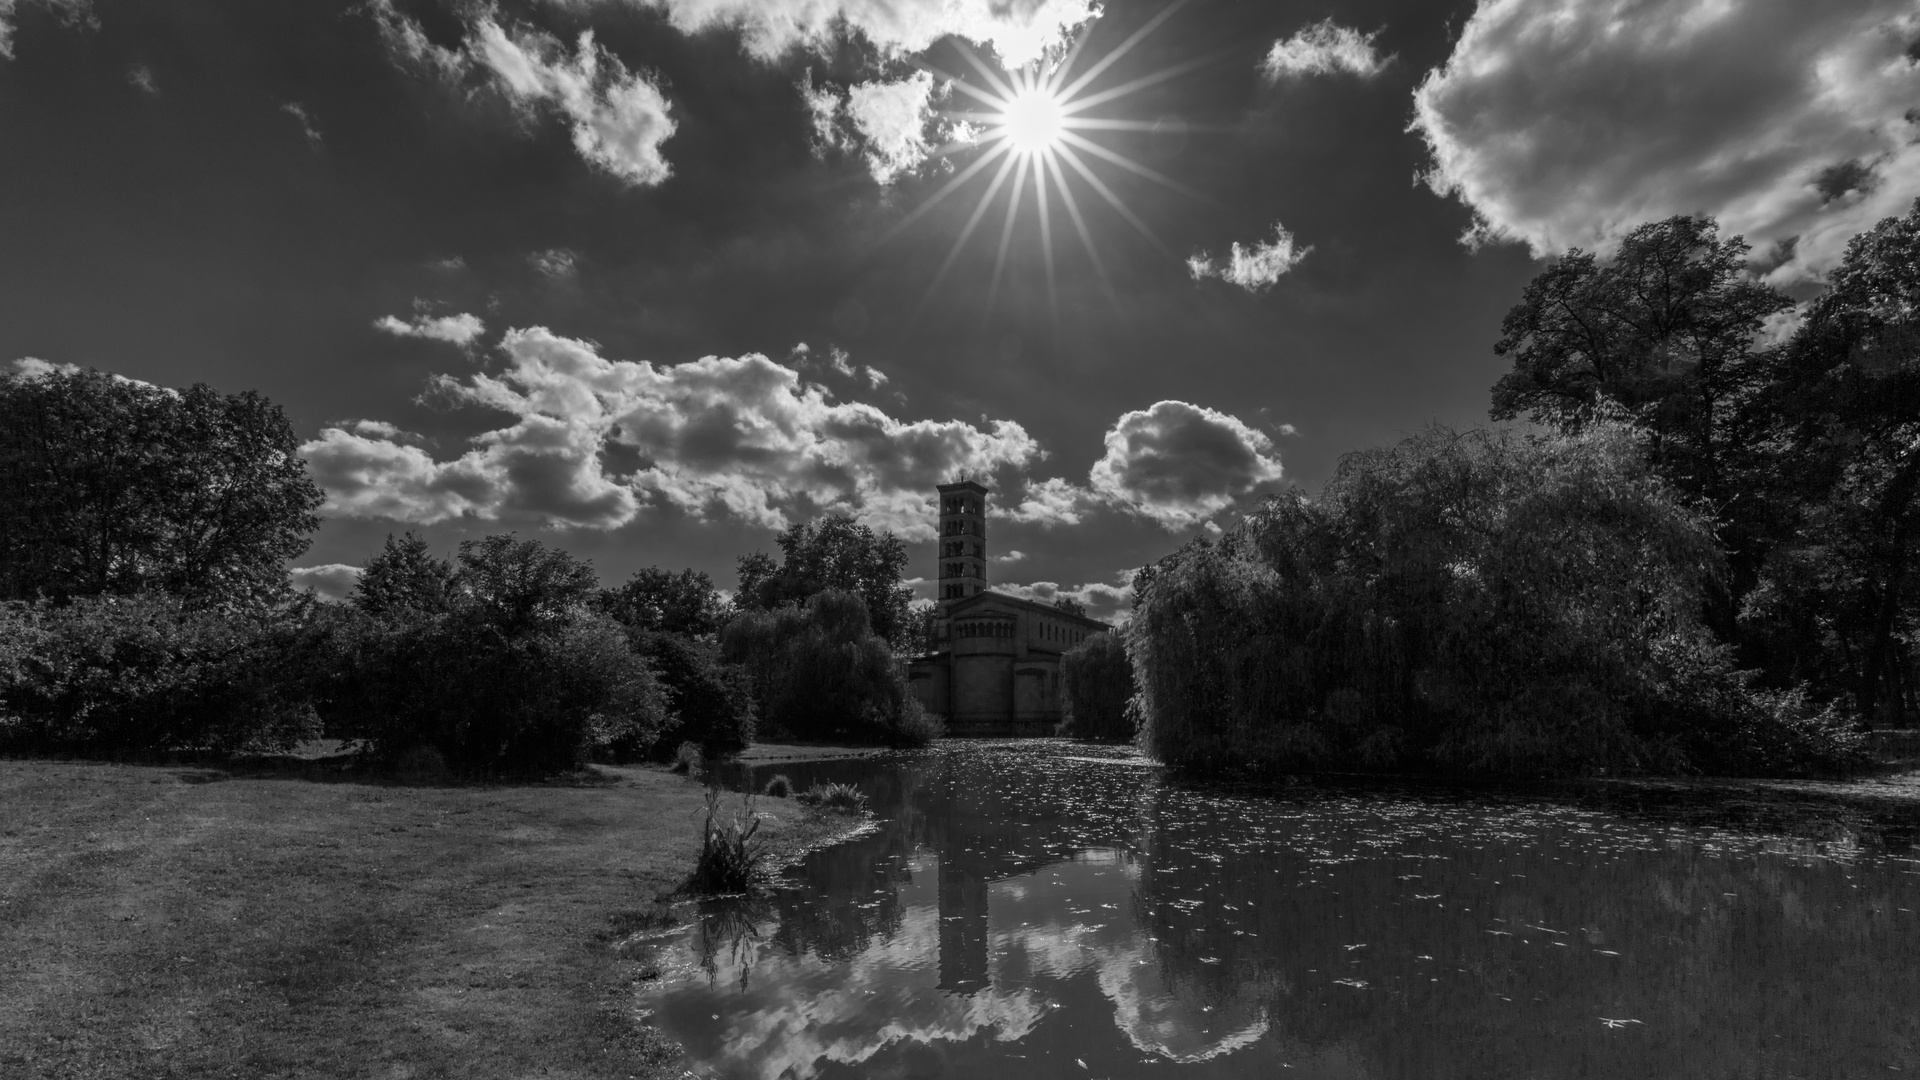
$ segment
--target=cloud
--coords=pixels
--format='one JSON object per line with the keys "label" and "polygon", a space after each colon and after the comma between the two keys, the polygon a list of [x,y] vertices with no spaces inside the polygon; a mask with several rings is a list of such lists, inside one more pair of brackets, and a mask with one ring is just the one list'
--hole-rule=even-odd
{"label": "cloud", "polygon": [[158,88],[151,69],[145,65],[135,65],[128,69],[127,76],[129,83],[147,94],[157,96],[160,92]]}
{"label": "cloud", "polygon": [[661,184],[672,172],[659,147],[677,129],[666,99],[655,84],[641,74],[630,73],[616,56],[596,45],[591,29],[580,33],[573,56],[567,57],[556,38],[531,30],[512,35],[488,17],[474,24],[475,39],[467,47],[495,76],[497,86],[523,107],[543,104],[559,109],[570,121],[575,149],[589,162],[634,186]]}
{"label": "cloud", "polygon": [[1437,193],[1457,198],[1475,213],[1468,242],[1518,241],[1541,257],[1580,247],[1605,252],[1632,226],[1679,213],[1706,212],[1765,251],[1777,244],[1789,256],[1769,274],[1778,283],[1817,279],[1836,265],[1849,238],[1883,217],[1900,214],[1920,189],[1920,64],[1911,56],[1920,21],[1912,0],[1756,0],[1481,0],[1445,65],[1430,72],[1416,92],[1413,129],[1426,138],[1432,158],[1425,180]]}
{"label": "cloud", "polygon": [[[419,448],[343,426],[328,427],[302,449],[328,496],[326,513],[427,523],[465,515],[607,529],[633,520],[646,504],[670,506],[696,517],[726,517],[773,529],[833,509],[914,540],[932,539],[935,527],[926,502],[935,483],[960,471],[1022,470],[1044,454],[1020,425],[1002,420],[979,427],[960,421],[901,421],[868,404],[837,402],[789,368],[756,353],[733,359],[713,356],[677,365],[608,360],[592,345],[536,328],[508,331],[500,346],[510,366],[502,373],[437,378],[436,389],[451,401],[506,411],[516,422],[476,437],[473,448],[452,461],[437,461]],[[640,461],[626,476],[611,473],[604,452],[611,446]]]}
{"label": "cloud", "polygon": [[338,602],[345,601],[350,597],[362,571],[361,567],[344,564],[334,563],[311,567],[295,567],[288,571],[294,589],[312,589],[323,599]]}
{"label": "cloud", "polygon": [[[64,362],[53,362],[33,357],[21,357],[8,364],[14,375],[28,381],[38,380],[56,374],[69,375],[78,374],[85,370],[81,365]],[[114,380],[132,385],[156,389],[167,395],[178,397],[178,391],[167,387],[160,387],[148,382],[109,372],[109,376]]]}
{"label": "cloud", "polygon": [[1010,550],[1004,553],[993,555],[990,561],[1010,563],[1020,561],[1026,558],[1025,553],[1018,550]]}
{"label": "cloud", "polygon": [[63,23],[69,26],[84,24],[97,25],[91,14],[90,0],[0,0],[0,59],[12,59],[14,55],[12,44],[14,29],[14,17],[19,9],[29,3],[34,3],[57,14]]}
{"label": "cloud", "polygon": [[1124,413],[1105,436],[1106,453],[1092,467],[1089,478],[1091,490],[1104,499],[1174,529],[1195,525],[1259,486],[1279,479],[1283,471],[1270,437],[1230,415],[1179,401],[1161,401],[1147,410]]}
{"label": "cloud", "polygon": [[1292,36],[1275,42],[1259,66],[1269,83],[1284,79],[1345,72],[1366,78],[1376,75],[1392,61],[1393,55],[1382,56],[1372,44],[1379,33],[1363,34],[1353,29],[1337,25],[1329,18],[1304,28]]}
{"label": "cloud", "polygon": [[430,42],[420,25],[397,11],[389,0],[369,0],[364,9],[373,20],[390,52],[409,65],[422,68],[449,82],[459,82],[477,70],[489,76],[489,82],[521,110],[555,109],[569,122],[575,148],[584,160],[634,187],[658,185],[672,174],[660,146],[677,130],[667,99],[656,84],[643,73],[630,72],[616,56],[596,44],[592,30],[581,32],[570,57],[558,39],[536,30],[507,30],[487,14],[471,22],[468,37],[457,50]]}
{"label": "cloud", "polygon": [[937,94],[932,76],[922,69],[901,80],[891,82],[876,80],[851,86],[844,109],[862,138],[864,155],[875,182],[885,186],[903,172],[910,172],[924,161],[931,149],[925,137],[925,129],[932,116],[932,103]]}
{"label": "cloud", "polygon": [[317,150],[323,145],[323,137],[314,125],[310,114],[304,106],[297,102],[283,102],[280,110],[297,119],[301,127],[302,131],[310,146]]}
{"label": "cloud", "polygon": [[577,268],[577,256],[572,251],[562,248],[556,248],[532,253],[528,256],[528,261],[539,273],[550,278],[563,279],[573,276]]}
{"label": "cloud", "polygon": [[407,440],[420,441],[420,437],[391,423],[377,420],[360,419],[341,426],[350,427],[357,434],[395,440]]}
{"label": "cloud", "polygon": [[484,323],[476,316],[465,313],[432,318],[424,314],[418,315],[408,322],[391,315],[384,316],[373,322],[375,328],[392,335],[446,342],[463,347],[470,345],[484,333]]}
{"label": "cloud", "polygon": [[749,53],[769,61],[795,48],[808,47],[824,52],[844,36],[858,33],[890,57],[921,52],[946,35],[956,35],[989,48],[1008,67],[1024,66],[1065,48],[1075,30],[1100,13],[1091,0],[833,0],[643,0],[664,9],[674,26],[689,33],[713,27],[737,28]]}
{"label": "cloud", "polygon": [[989,587],[994,591],[1042,603],[1050,604],[1061,598],[1070,598],[1085,605],[1090,617],[1119,625],[1130,619],[1133,594],[1131,580],[1133,571],[1126,571],[1115,584],[1094,582],[1075,586],[1067,586],[1047,580],[1028,584],[992,583]]}
{"label": "cloud", "polygon": [[1050,526],[1077,525],[1089,510],[1099,504],[1099,498],[1092,491],[1062,478],[1055,477],[1042,480],[1028,480],[1018,500],[1006,513],[1014,521]]}
{"label": "cloud", "polygon": [[1274,285],[1281,276],[1289,272],[1312,250],[1312,246],[1298,247],[1292,234],[1276,221],[1273,239],[1244,247],[1236,241],[1231,244],[1228,256],[1223,260],[1215,260],[1204,251],[1188,258],[1187,265],[1191,276],[1196,282],[1212,276],[1251,292],[1259,292]]}

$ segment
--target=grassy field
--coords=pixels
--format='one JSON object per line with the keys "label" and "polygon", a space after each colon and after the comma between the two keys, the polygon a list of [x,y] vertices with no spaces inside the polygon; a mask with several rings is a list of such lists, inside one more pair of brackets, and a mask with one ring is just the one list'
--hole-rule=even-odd
{"label": "grassy field", "polygon": [[[621,934],[660,911],[655,901],[685,880],[699,842],[701,787],[655,768],[601,769],[581,783],[520,786],[411,786],[257,770],[0,760],[0,1076],[45,1078],[288,1077],[420,1078],[643,1077],[668,1074],[674,1048],[629,1015],[630,986],[649,974],[646,959],[615,948]],[[797,806],[766,799],[764,834],[775,852],[795,852],[848,823],[809,817]]]}

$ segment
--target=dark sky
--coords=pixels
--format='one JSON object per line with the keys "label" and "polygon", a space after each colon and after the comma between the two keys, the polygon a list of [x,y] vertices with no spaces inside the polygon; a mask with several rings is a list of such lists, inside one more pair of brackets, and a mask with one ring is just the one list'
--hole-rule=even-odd
{"label": "dark sky", "polygon": [[[1121,576],[1289,483],[1317,489],[1341,454],[1439,423],[1483,423],[1501,316],[1546,257],[1671,212],[1710,212],[1763,248],[1793,236],[1795,257],[1756,268],[1814,286],[1848,236],[1911,201],[1920,8],[1911,2],[1266,2],[1195,0],[1179,6],[1077,93],[1080,98],[1157,77],[1076,114],[1117,124],[1072,132],[1158,178],[1082,148],[1078,160],[1138,221],[1130,222],[1056,149],[1020,161],[1056,162],[1073,207],[1046,171],[1053,275],[1030,181],[994,284],[1011,176],[941,275],[999,160],[929,208],[929,197],[1000,143],[991,107],[947,80],[994,93],[969,51],[996,77],[1047,42],[1085,37],[1067,83],[1167,10],[1161,0],[1084,5],[755,0],[509,4],[25,0],[12,14],[11,59],[0,60],[0,359],[91,366],[159,384],[259,390],[286,407],[333,502],[302,567],[359,564],[387,532],[415,528],[447,551],[460,539],[513,528],[590,557],[608,582],[648,564],[700,567],[728,586],[737,554],[770,545],[777,525],[840,508],[913,540],[917,574],[931,574],[931,485],[970,468],[995,485],[995,582],[1076,593],[1111,611]],[[1835,193],[1830,167],[1850,161],[1858,182]],[[977,141],[941,152],[964,121]]]}

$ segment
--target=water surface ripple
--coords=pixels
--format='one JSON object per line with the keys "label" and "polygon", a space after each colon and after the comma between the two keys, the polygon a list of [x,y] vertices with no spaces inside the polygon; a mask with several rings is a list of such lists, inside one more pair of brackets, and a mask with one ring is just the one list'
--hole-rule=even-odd
{"label": "water surface ripple", "polygon": [[[783,771],[801,788],[823,779],[855,783],[871,797],[877,830],[809,856],[769,899],[708,902],[638,1004],[686,1048],[697,1074],[727,1078],[1025,1077],[1644,1078],[1866,1077],[1920,1071],[1920,881],[1915,808],[1788,795],[1628,785],[1560,785],[1545,791],[1326,781],[1262,795],[1229,795],[1170,784],[1129,752],[1033,741],[953,745],[898,757],[737,769],[725,779],[740,789]],[[798,811],[781,800],[760,800],[774,814]]]}

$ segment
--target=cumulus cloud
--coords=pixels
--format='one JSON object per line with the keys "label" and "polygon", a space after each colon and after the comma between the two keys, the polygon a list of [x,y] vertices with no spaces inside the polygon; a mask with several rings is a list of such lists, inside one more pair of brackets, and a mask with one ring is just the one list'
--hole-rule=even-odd
{"label": "cumulus cloud", "polygon": [[1054,477],[1041,480],[1028,480],[1018,498],[1006,512],[1013,521],[1051,526],[1077,525],[1089,510],[1099,504],[1099,499],[1090,489],[1062,478]]}
{"label": "cumulus cloud", "polygon": [[[593,345],[536,328],[508,331],[500,347],[509,362],[504,373],[436,379],[436,389],[451,401],[502,410],[517,418],[514,424],[476,436],[473,448],[451,461],[436,461],[422,449],[342,426],[329,427],[302,449],[328,496],[327,513],[428,523],[462,515],[605,528],[630,522],[646,504],[667,504],[697,517],[724,516],[776,529],[822,511],[841,510],[912,540],[932,539],[935,528],[926,495],[939,480],[963,470],[1023,469],[1043,456],[1039,445],[1017,424],[998,420],[982,428],[960,421],[902,421],[866,404],[837,402],[791,369],[758,354],[667,365],[604,359]],[[641,462],[626,476],[610,473],[604,451],[614,444]]]}
{"label": "cumulus cloud", "polygon": [[[55,362],[33,357],[22,357],[10,362],[8,366],[16,377],[31,381],[57,374],[68,375],[78,374],[84,370],[81,365],[65,362]],[[112,379],[133,385],[157,389],[166,394],[177,396],[178,391],[115,373],[107,373]]]}
{"label": "cumulus cloud", "polygon": [[510,33],[491,19],[483,18],[475,25],[475,40],[468,46],[508,95],[523,106],[546,105],[559,109],[570,121],[575,149],[589,162],[634,186],[658,185],[672,172],[659,147],[677,129],[666,99],[657,86],[643,75],[629,72],[617,57],[596,45],[592,31],[583,31],[570,58],[556,39],[539,32]]}
{"label": "cumulus cloud", "polygon": [[1413,126],[1429,144],[1432,161],[1426,180],[1436,192],[1460,199],[1476,216],[1468,241],[1518,240],[1542,257],[1579,247],[1605,252],[1631,226],[1679,213],[1705,212],[1718,218],[1724,231],[1788,255],[1770,274],[1777,283],[1817,279],[1839,262],[1846,240],[1879,219],[1902,213],[1920,191],[1920,64],[1912,57],[1920,20],[1912,0],[1753,0],[1481,0],[1445,65],[1429,73],[1416,93]]}
{"label": "cumulus cloud", "polygon": [[1365,78],[1377,75],[1394,58],[1390,55],[1382,56],[1373,45],[1378,33],[1363,34],[1356,30],[1338,25],[1329,18],[1304,28],[1292,36],[1275,42],[1259,66],[1269,83],[1303,76],[1348,73]]}
{"label": "cumulus cloud", "polygon": [[491,84],[522,110],[553,109],[567,119],[575,148],[584,160],[632,186],[649,186],[661,183],[672,173],[660,147],[677,129],[664,93],[643,73],[630,72],[615,55],[596,44],[592,30],[580,33],[571,56],[559,40],[536,30],[508,29],[486,14],[471,22],[468,39],[456,50],[429,41],[420,25],[397,11],[389,0],[371,0],[365,7],[391,52],[405,62],[455,82],[476,71],[485,73]]}
{"label": "cumulus cloud", "polygon": [[1092,492],[1117,506],[1123,506],[1172,530],[1195,525],[1233,503],[1236,498],[1282,477],[1282,468],[1270,437],[1230,415],[1182,402],[1170,400],[1123,414],[1105,436],[1105,453],[1091,468],[1089,479]]}
{"label": "cumulus cloud", "polygon": [[464,313],[447,316],[433,317],[421,314],[406,322],[389,314],[373,322],[375,328],[393,335],[445,342],[466,347],[484,334],[484,323],[476,316]]}
{"label": "cumulus cloud", "polygon": [[297,589],[311,589],[323,599],[338,602],[347,600],[351,595],[363,568],[346,564],[333,563],[310,567],[290,568],[289,574],[293,587]]}
{"label": "cumulus cloud", "polygon": [[862,138],[864,156],[874,180],[884,186],[900,174],[917,168],[931,150],[925,136],[926,125],[932,118],[932,104],[936,94],[934,79],[922,69],[899,81],[875,80],[850,87],[845,107],[849,117]]}
{"label": "cumulus cloud", "polygon": [[1204,252],[1189,257],[1187,264],[1191,276],[1196,282],[1212,276],[1251,292],[1259,292],[1274,285],[1280,277],[1292,270],[1312,250],[1311,246],[1299,247],[1291,233],[1277,222],[1274,226],[1274,238],[1244,247],[1239,242],[1233,242],[1226,258],[1217,260]]}
{"label": "cumulus cloud", "polygon": [[857,32],[891,57],[923,51],[941,38],[953,34],[987,47],[1008,67],[1024,66],[1065,48],[1074,30],[1100,13],[1093,0],[899,0],[882,3],[874,0],[642,0],[665,10],[674,25],[687,33],[714,27],[737,28],[749,53],[769,60],[799,46],[824,50],[844,34]]}

